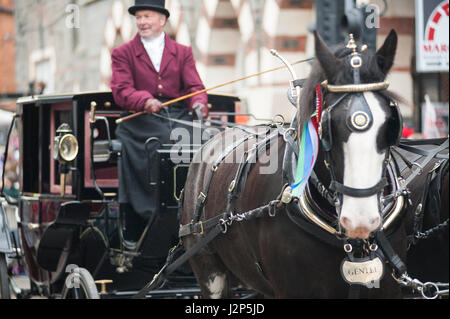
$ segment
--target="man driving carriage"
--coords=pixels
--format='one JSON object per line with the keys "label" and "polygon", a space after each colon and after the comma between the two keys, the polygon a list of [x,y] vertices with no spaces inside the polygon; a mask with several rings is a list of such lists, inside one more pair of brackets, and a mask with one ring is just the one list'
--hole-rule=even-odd
{"label": "man driving carriage", "polygon": [[162,103],[187,94],[203,90],[204,86],[197,72],[191,48],[177,43],[164,33],[164,27],[171,13],[165,8],[165,0],[136,0],[135,5],[129,8],[129,13],[135,16],[138,32],[133,40],[115,49],[112,53],[112,72],[111,87],[116,103],[129,112],[145,111],[149,116],[144,116],[119,124],[116,134],[122,142],[122,155],[119,176],[120,181],[119,198],[128,226],[125,235],[130,241],[136,241],[146,223],[141,220],[148,220],[160,208],[156,193],[148,181],[148,160],[151,169],[157,169],[157,164],[151,161],[160,145],[170,143],[170,131],[181,124],[163,119],[151,114],[160,114],[173,119],[189,121],[193,120],[191,112],[195,110],[203,117],[208,117],[207,94],[200,94],[186,101],[176,103],[163,108]]}

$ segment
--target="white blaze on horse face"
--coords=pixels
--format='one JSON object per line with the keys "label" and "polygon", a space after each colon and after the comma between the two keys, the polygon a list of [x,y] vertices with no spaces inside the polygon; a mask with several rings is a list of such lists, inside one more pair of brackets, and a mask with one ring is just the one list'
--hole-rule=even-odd
{"label": "white blaze on horse face", "polygon": [[209,282],[207,283],[207,287],[210,293],[210,298],[213,299],[219,299],[222,297],[225,287],[226,279],[226,275],[222,274],[218,274],[216,273],[212,275],[211,274]]}
{"label": "white blaze on horse face", "polygon": [[[382,176],[383,162],[385,158],[385,154],[377,152],[377,137],[380,129],[386,120],[386,115],[374,94],[370,92],[365,92],[364,96],[372,112],[373,118],[373,125],[368,131],[361,133],[351,133],[347,143],[343,144],[344,158],[344,185],[349,187],[361,189],[371,188],[381,181]],[[357,198],[344,195],[340,220],[342,226],[345,228],[347,236],[351,238],[360,238],[367,239],[372,231],[376,230],[379,226],[381,221],[377,195],[364,198]]]}

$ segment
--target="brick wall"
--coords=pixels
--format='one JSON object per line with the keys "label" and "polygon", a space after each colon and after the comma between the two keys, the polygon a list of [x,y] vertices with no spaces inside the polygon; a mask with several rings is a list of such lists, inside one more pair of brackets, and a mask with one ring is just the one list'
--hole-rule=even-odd
{"label": "brick wall", "polygon": [[15,33],[14,16],[13,12],[14,4],[14,0],[0,0],[0,50],[1,54],[0,63],[0,94],[10,94],[15,93],[16,89],[15,82]]}

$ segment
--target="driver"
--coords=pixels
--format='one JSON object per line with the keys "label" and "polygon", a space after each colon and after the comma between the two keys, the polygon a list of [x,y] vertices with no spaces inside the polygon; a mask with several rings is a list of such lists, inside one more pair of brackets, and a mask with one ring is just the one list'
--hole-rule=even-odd
{"label": "driver", "polygon": [[[192,111],[199,110],[203,118],[208,117],[207,94],[201,94],[184,101],[163,108],[162,103],[187,94],[205,89],[196,68],[192,49],[177,43],[164,33],[164,27],[170,15],[169,11],[165,8],[165,0],[136,0],[135,5],[129,8],[129,13],[135,17],[138,32],[133,40],[113,50],[112,55],[112,78],[110,83],[115,102],[127,111],[134,112],[146,111],[149,116],[145,115],[122,123],[117,128],[116,135],[122,142],[122,155],[119,167],[119,202],[126,208],[125,217],[129,225],[133,221],[139,229],[144,224],[135,216],[140,216],[141,220],[148,220],[160,209],[156,186],[148,183],[149,170],[159,169],[159,164],[152,161],[160,145],[170,143],[171,130],[181,125],[152,115],[159,114],[172,118],[192,122]],[[150,137],[158,143],[146,143]],[[133,242],[138,238],[128,238]],[[150,167],[146,167],[149,159]]]}

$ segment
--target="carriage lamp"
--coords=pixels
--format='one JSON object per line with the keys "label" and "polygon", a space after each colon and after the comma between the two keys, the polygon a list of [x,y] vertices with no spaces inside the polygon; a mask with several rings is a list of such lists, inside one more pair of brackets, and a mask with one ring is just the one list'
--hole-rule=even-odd
{"label": "carriage lamp", "polygon": [[72,130],[68,124],[64,123],[56,130],[56,135],[54,139],[53,150],[53,159],[59,162],[60,179],[61,189],[61,194],[62,198],[65,195],[66,177],[70,170],[69,164],[75,160],[78,154],[79,150],[79,146],[77,138],[73,134]]}
{"label": "carriage lamp", "polygon": [[76,137],[74,136],[72,131],[69,125],[64,123],[58,128],[56,132],[57,134],[54,140],[53,153],[53,158],[58,161],[68,163],[74,161],[78,154],[79,148],[78,141]]}

